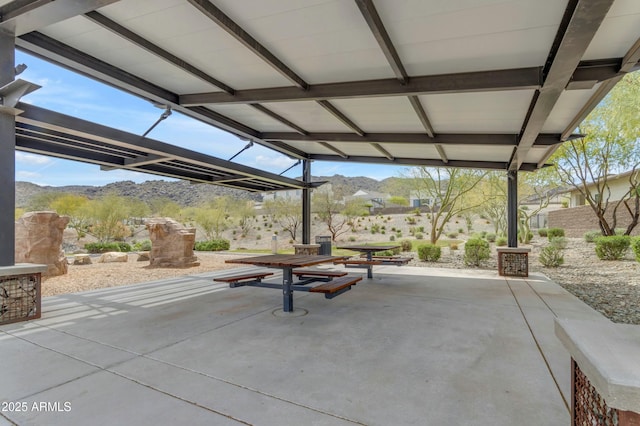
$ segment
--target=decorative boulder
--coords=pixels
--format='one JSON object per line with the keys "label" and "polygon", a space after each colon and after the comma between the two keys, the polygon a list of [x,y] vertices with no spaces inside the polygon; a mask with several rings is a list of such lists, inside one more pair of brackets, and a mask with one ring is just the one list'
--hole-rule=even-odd
{"label": "decorative boulder", "polygon": [[69,216],[59,216],[56,212],[44,211],[40,212],[28,212],[15,222],[15,263],[30,263],[47,265],[47,271],[42,275],[49,276],[56,276],[66,274],[68,269],[67,260],[62,249],[63,233],[69,221]]}
{"label": "decorative boulder", "polygon": [[90,255],[86,254],[77,254],[74,256],[74,260],[73,264],[76,265],[87,265],[92,264],[92,263]]}
{"label": "decorative boulder", "polygon": [[128,254],[123,252],[106,252],[101,255],[97,262],[100,263],[128,262]]}
{"label": "decorative boulder", "polygon": [[193,253],[196,235],[195,228],[186,228],[176,221],[169,218],[155,218],[147,221],[146,226],[148,230],[152,246],[150,253],[150,266],[155,267],[185,267],[198,266],[199,264],[197,257]]}
{"label": "decorative boulder", "polygon": [[140,251],[142,252],[138,252],[137,262],[138,261],[150,261],[150,253],[147,251]]}

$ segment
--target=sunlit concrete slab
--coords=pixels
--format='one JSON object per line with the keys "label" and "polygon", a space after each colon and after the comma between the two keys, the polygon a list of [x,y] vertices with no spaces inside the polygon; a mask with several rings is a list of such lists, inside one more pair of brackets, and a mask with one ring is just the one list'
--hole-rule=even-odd
{"label": "sunlit concrete slab", "polygon": [[[0,393],[2,400],[34,402],[69,402],[72,410],[52,412],[35,411],[2,413],[0,420],[23,424],[181,424],[329,424],[462,424],[493,425],[569,423],[569,356],[554,335],[554,317],[607,320],[539,273],[526,278],[505,278],[492,271],[384,266],[374,268],[374,278],[361,280],[351,291],[330,300],[313,293],[294,293],[294,314],[282,314],[282,296],[279,290],[250,287],[230,289],[213,282],[213,276],[229,274],[229,270],[129,286],[44,298],[42,320],[0,326],[0,358],[10,366],[11,373],[3,378]],[[367,274],[362,269],[348,272]],[[278,273],[271,281],[282,280]]]}

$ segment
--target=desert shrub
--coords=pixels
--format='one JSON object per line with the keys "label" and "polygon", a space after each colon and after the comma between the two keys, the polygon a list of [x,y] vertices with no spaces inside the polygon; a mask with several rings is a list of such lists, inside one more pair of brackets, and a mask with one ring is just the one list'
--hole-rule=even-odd
{"label": "desert shrub", "polygon": [[393,235],[391,235],[389,239],[391,241],[395,241],[395,236]]}
{"label": "desert shrub", "polygon": [[[550,245],[543,248],[540,253],[539,258],[540,263],[546,267],[558,267],[564,263],[563,251],[561,248]],[[555,237],[558,238],[563,238],[561,237]]]}
{"label": "desert shrub", "polygon": [[631,246],[635,256],[636,261],[640,262],[640,237],[634,237],[631,242]]}
{"label": "desert shrub", "polygon": [[496,240],[496,234],[494,233],[487,233],[486,236],[486,240],[489,242],[495,242]]}
{"label": "desert shrub", "polygon": [[86,250],[90,253],[102,253],[114,251],[123,252],[127,252],[131,251],[131,247],[129,244],[121,242],[96,242],[94,243],[88,243],[84,246]]}
{"label": "desert shrub", "polygon": [[137,251],[150,251],[152,247],[151,241],[149,240],[142,240],[144,241],[137,242],[133,245],[133,249]]}
{"label": "desert shrub", "polygon": [[538,235],[541,237],[547,237],[548,231],[546,228],[540,228],[538,231]]}
{"label": "desert shrub", "polygon": [[421,233],[416,233],[415,236],[416,239],[423,239],[424,237],[425,236]]}
{"label": "desert shrub", "polygon": [[458,234],[455,232],[449,232],[447,235],[447,237],[453,239],[457,238]]}
{"label": "desert shrub", "polygon": [[347,239],[351,242],[355,242],[356,241],[356,237],[352,236],[351,236]]}
{"label": "desert shrub", "polygon": [[479,266],[481,262],[490,258],[490,248],[489,244],[486,240],[480,239],[471,239],[466,242],[465,247],[464,260],[467,265]]}
{"label": "desert shrub", "polygon": [[459,234],[465,233],[464,232],[464,228],[458,228],[458,230],[457,230]]}
{"label": "desert shrub", "polygon": [[598,230],[593,230],[595,231],[590,231],[586,232],[583,236],[586,242],[589,243],[594,243],[596,239],[597,238],[602,236],[602,232]]}
{"label": "desert shrub", "polygon": [[533,232],[529,231],[526,234],[526,239],[520,231],[518,231],[517,237],[519,241],[526,244],[530,242],[533,238],[534,236]]}
{"label": "desert shrub", "polygon": [[453,251],[458,250],[459,248],[458,244],[453,242],[449,243],[449,249]]}
{"label": "desert shrub", "polygon": [[566,249],[568,242],[566,238],[564,237],[555,237],[550,240],[550,246],[556,248],[563,250]]}
{"label": "desert shrub", "polygon": [[228,250],[230,247],[230,242],[225,239],[214,239],[212,240],[204,241],[200,241],[195,243],[195,251],[215,251]]}
{"label": "desert shrub", "polygon": [[412,244],[410,240],[403,240],[399,242],[401,243],[401,249],[403,252],[407,252],[412,250]]}
{"label": "desert shrub", "polygon": [[595,250],[599,259],[604,260],[619,260],[624,256],[631,244],[631,238],[628,236],[621,236],[618,235],[614,236],[604,236],[596,238],[595,242],[596,244]]}
{"label": "desert shrub", "polygon": [[426,261],[432,261],[434,262],[439,260],[441,256],[441,249],[439,246],[432,244],[425,244],[418,246],[418,255],[421,260]]}
{"label": "desert shrub", "polygon": [[555,237],[563,237],[565,236],[565,232],[563,228],[549,228],[547,231],[547,236],[549,240],[550,240]]}
{"label": "desert shrub", "polygon": [[498,237],[495,242],[496,246],[502,247],[507,245],[508,241],[506,237]]}

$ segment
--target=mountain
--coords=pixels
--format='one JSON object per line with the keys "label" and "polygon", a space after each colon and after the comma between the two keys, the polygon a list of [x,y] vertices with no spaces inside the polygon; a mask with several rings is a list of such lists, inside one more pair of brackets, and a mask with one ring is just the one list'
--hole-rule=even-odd
{"label": "mountain", "polygon": [[[182,206],[195,206],[216,197],[224,196],[257,201],[261,201],[261,194],[206,184],[192,184],[186,181],[173,181],[153,180],[138,184],[131,181],[122,181],[100,186],[74,185],[57,187],[47,186],[40,186],[32,183],[20,181],[16,182],[16,207],[27,207],[32,199],[45,193],[71,193],[85,196],[89,198],[97,198],[106,194],[113,193],[117,195],[136,198],[147,202],[156,198],[168,198]],[[341,195],[351,195],[359,190],[380,192],[384,192],[385,183],[388,179],[381,181],[365,177],[347,177],[340,175],[320,176],[312,177],[312,182],[325,181],[331,183],[335,193]]]}

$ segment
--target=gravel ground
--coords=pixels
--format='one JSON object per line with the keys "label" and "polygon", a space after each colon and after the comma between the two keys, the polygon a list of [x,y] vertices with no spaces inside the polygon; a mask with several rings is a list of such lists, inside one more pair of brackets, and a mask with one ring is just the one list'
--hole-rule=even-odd
{"label": "gravel ground", "polygon": [[[538,262],[538,255],[545,242],[535,243],[530,246],[532,250],[529,259],[529,271],[542,273],[614,322],[640,325],[640,263],[636,262],[631,251],[621,261],[603,261],[598,259],[595,253],[593,244],[586,244],[583,239],[567,238],[568,246],[565,252],[565,264],[558,268],[545,268]],[[179,276],[195,274],[237,266],[232,264],[225,264],[224,260],[239,256],[229,254],[197,252],[200,266],[183,269],[179,268],[148,268],[148,262],[136,262],[137,255],[131,254],[127,263],[94,264],[81,266],[69,265],[68,275],[49,278],[44,281],[41,292],[44,296],[138,283]],[[468,269],[463,260],[463,246],[458,250],[452,251],[445,248],[441,259],[436,263],[431,263],[414,260],[411,264],[417,266]],[[497,270],[497,260],[492,247],[493,257],[483,265],[479,269]]]}

